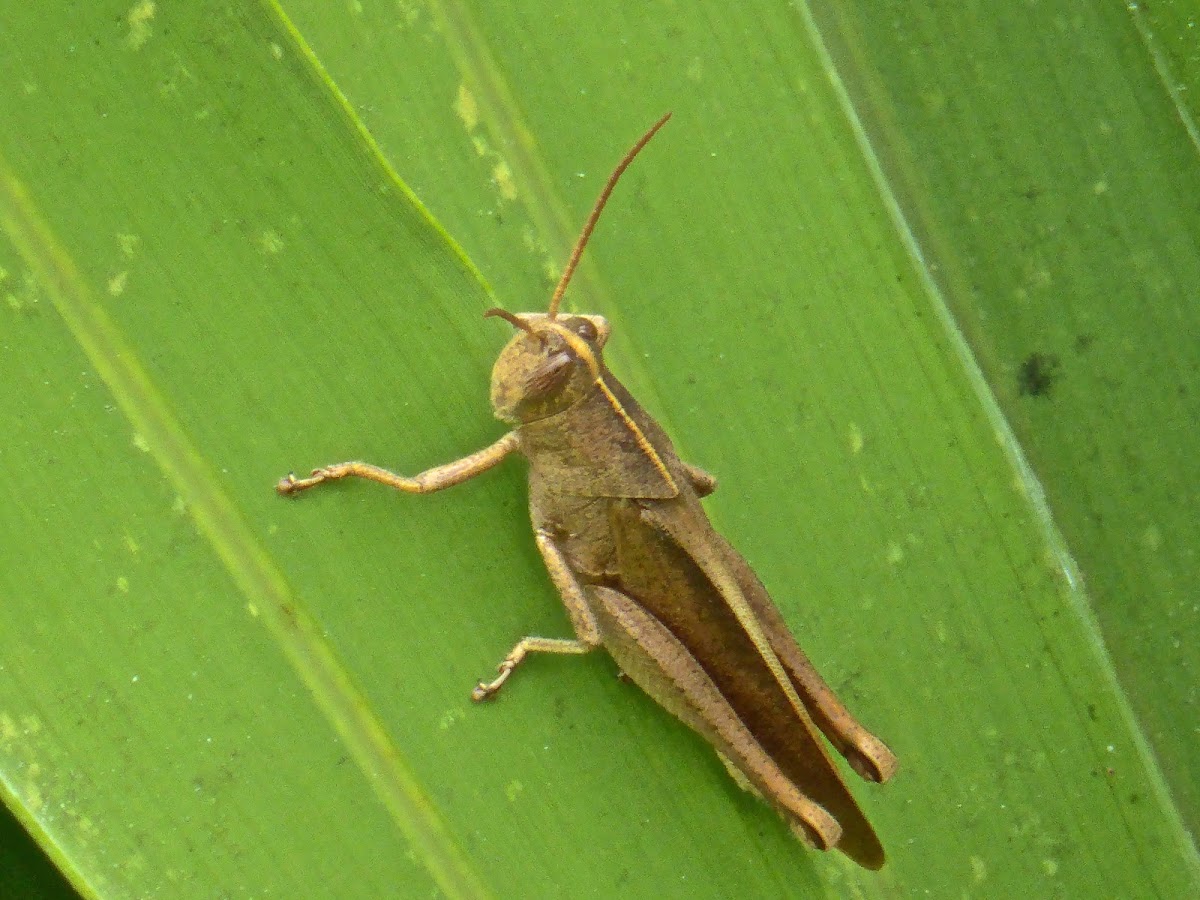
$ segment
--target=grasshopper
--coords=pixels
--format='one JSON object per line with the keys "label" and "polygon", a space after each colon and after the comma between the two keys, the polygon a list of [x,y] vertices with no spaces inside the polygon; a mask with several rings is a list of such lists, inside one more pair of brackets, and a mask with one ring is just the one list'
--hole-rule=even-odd
{"label": "grasshopper", "polygon": [[460,484],[490,469],[515,452],[528,458],[529,499],[536,544],[570,618],[575,638],[522,637],[499,665],[497,677],[474,687],[473,700],[492,698],[530,653],[582,654],[604,646],[631,680],[712,744],[737,783],[768,801],[803,842],[822,850],[836,848],[864,867],[877,870],[884,862],[884,849],[817,735],[818,729],[863,779],[886,782],[896,771],[895,755],[852,717],[803,653],[753,569],[711,525],[699,500],[717,489],[713,476],[678,459],[668,436],[603,364],[602,352],[611,330],[602,316],[559,314],[562,297],[600,214],[623,171],[670,116],[668,112],[631,148],[610,176],[579,237],[545,313],[513,313],[495,308],[484,313],[507,321],[517,330],[493,366],[490,400],[496,417],[514,427],[490,447],[409,478],[361,461],[345,462],[317,469],[304,479],[290,474],[276,485],[279,493],[290,495],[346,477],[366,478],[408,493],[428,493]]}

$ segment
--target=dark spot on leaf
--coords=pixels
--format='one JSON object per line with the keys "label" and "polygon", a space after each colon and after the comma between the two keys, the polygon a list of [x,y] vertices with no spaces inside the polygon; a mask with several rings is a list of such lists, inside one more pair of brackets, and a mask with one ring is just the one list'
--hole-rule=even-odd
{"label": "dark spot on leaf", "polygon": [[1034,397],[1048,397],[1054,384],[1059,378],[1060,361],[1057,356],[1036,351],[1027,356],[1020,366],[1017,373],[1018,391],[1020,395]]}

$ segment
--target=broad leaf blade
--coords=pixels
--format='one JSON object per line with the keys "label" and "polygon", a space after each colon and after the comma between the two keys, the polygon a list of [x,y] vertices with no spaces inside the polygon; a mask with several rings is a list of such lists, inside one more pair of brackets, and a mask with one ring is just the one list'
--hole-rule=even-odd
{"label": "broad leaf blade", "polygon": [[[1082,572],[1106,647],[1186,822],[1194,832],[1200,821],[1196,722],[1200,720],[1196,679],[1185,675],[1200,668],[1200,645],[1189,637],[1200,625],[1200,556],[1200,429],[1200,397],[1194,387],[1200,364],[1200,310],[1194,291],[1200,276],[1200,167],[1196,154],[1194,58],[1178,53],[1197,39],[1181,5],[1075,7],[1051,3],[1032,23],[1018,7],[980,8],[961,19],[924,17],[905,4],[880,19],[824,3],[841,57],[859,59],[852,86],[893,188],[899,193],[940,285],[1044,489],[1051,512]],[[919,55],[886,52],[884,40],[930,48]],[[943,73],[964,73],[954,91]],[[1140,791],[1128,790],[1125,802],[1142,803]]]}
{"label": "broad leaf blade", "polygon": [[[802,14],[769,3],[685,13],[589,11],[586,27],[566,28],[549,10],[456,4],[393,8],[288,4],[296,32],[256,9],[238,21],[201,7],[187,14],[114,9],[61,28],[30,20],[12,46],[80,47],[92,57],[6,55],[10,84],[71,86],[53,124],[28,91],[2,149],[45,218],[203,462],[275,566],[367,702],[455,845],[496,892],[646,895],[963,893],[984,884],[990,893],[1185,895],[1196,887],[1195,862],[1133,722],[1035,486],[1015,468],[1003,427],[886,202],[894,181],[879,180]],[[53,545],[53,563],[7,571],[5,622],[0,707],[54,726],[0,745],[9,799],[76,880],[98,895],[145,894],[170,879],[176,896],[237,884],[285,893],[427,894],[439,852],[406,853],[401,826],[334,737],[337,715],[309,701],[303,667],[286,664],[287,641],[246,610],[253,601],[185,516],[171,512],[174,495],[94,377],[87,360],[10,253],[14,322],[25,324],[3,421],[12,421],[20,501],[4,508],[28,558]],[[670,429],[686,456],[721,476],[713,517],[758,568],[807,649],[855,710],[900,753],[903,772],[891,786],[857,788],[891,853],[880,876],[802,850],[764,806],[735,788],[705,746],[613,674],[608,660],[533,660],[491,708],[470,707],[467,691],[522,633],[565,634],[568,627],[531,548],[519,464],[443,495],[397,498],[369,485],[347,485],[288,504],[269,493],[284,470],[358,456],[408,472],[472,451],[501,433],[486,412],[487,366],[505,335],[451,242],[410,205],[331,93],[336,84],[390,159],[513,309],[540,308],[574,231],[619,152],[667,107],[677,115],[620,186],[573,292],[573,305],[614,319],[611,363]],[[56,799],[69,776],[97,834],[69,827],[19,781],[33,760]],[[120,717],[81,726],[98,685],[115,685]],[[58,441],[91,490],[64,490]],[[207,686],[202,712],[180,705],[194,671]],[[112,83],[90,89],[62,65],[112,72]],[[127,535],[149,563],[139,592]],[[207,736],[237,765],[212,765]],[[225,778],[215,799],[204,791],[213,768]],[[152,853],[129,850],[146,833]]]}

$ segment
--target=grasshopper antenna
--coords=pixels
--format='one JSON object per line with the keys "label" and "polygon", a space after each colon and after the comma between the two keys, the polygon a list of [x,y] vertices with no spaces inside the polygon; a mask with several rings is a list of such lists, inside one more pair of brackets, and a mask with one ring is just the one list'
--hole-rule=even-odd
{"label": "grasshopper antenna", "polygon": [[484,314],[484,318],[493,317],[498,317],[503,319],[511,324],[515,327],[528,333],[532,333],[532,327],[524,320],[518,316],[501,308],[490,308]]}
{"label": "grasshopper antenna", "polygon": [[619,178],[637,155],[655,134],[672,117],[669,111],[653,125],[633,146],[625,155],[610,176],[583,228],[569,258],[562,275],[549,303],[548,318],[552,320],[557,316],[562,297],[574,272],[602,211]]}

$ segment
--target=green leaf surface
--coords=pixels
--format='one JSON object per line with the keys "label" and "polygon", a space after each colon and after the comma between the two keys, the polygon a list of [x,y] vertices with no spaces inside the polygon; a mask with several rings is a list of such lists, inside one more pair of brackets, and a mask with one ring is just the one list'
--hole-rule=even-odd
{"label": "green leaf surface", "polygon": [[[1194,773],[1194,648],[1169,645],[1194,625],[1195,551],[1195,332],[1196,166],[1183,93],[1169,88],[1172,25],[1114,8],[1082,20],[1052,2],[1009,15],[971,6],[971,28],[951,29],[957,15],[897,6],[875,19],[847,4],[751,4],[596,8],[557,4],[137,4],[10,10],[0,40],[4,129],[0,134],[0,420],[9,493],[0,510],[0,787],[6,803],[85,896],[900,896],[1186,897],[1200,889],[1200,868],[1182,821],[1195,822]],[[704,743],[625,682],[605,656],[529,661],[494,705],[472,706],[468,692],[521,635],[570,633],[530,538],[519,462],[446,493],[416,498],[349,483],[285,503],[270,488],[288,469],[361,457],[408,474],[480,448],[503,432],[487,411],[488,370],[508,326],[478,317],[488,305],[539,310],[603,179],[629,143],[667,108],[676,114],[619,185],[568,300],[615,323],[608,361],[694,461],[722,479],[708,509],[763,577],[806,650],[855,711],[900,755],[902,771],[889,786],[854,785],[890,853],[878,875],[803,849],[763,804],[736,788]]]}
{"label": "green leaf surface", "polygon": [[[1191,4],[1105,6],[1054,15],[1032,41],[1014,43],[1006,36],[1025,27],[1021,10],[978,5],[952,24],[895,3],[890,17],[861,16],[848,10],[827,28],[845,56],[870,61],[852,87],[889,175],[925,248],[927,261],[1042,484],[1052,513],[1081,569],[1108,652],[1189,828],[1199,828],[1200,643],[1193,639],[1200,626],[1200,391],[1200,312],[1195,287],[1200,281],[1200,182],[1194,121],[1196,7]],[[966,91],[930,87],[946,70],[971,71]],[[903,57],[880,52],[886,37],[929,51]],[[951,129],[976,138],[969,150],[946,135]]]}

